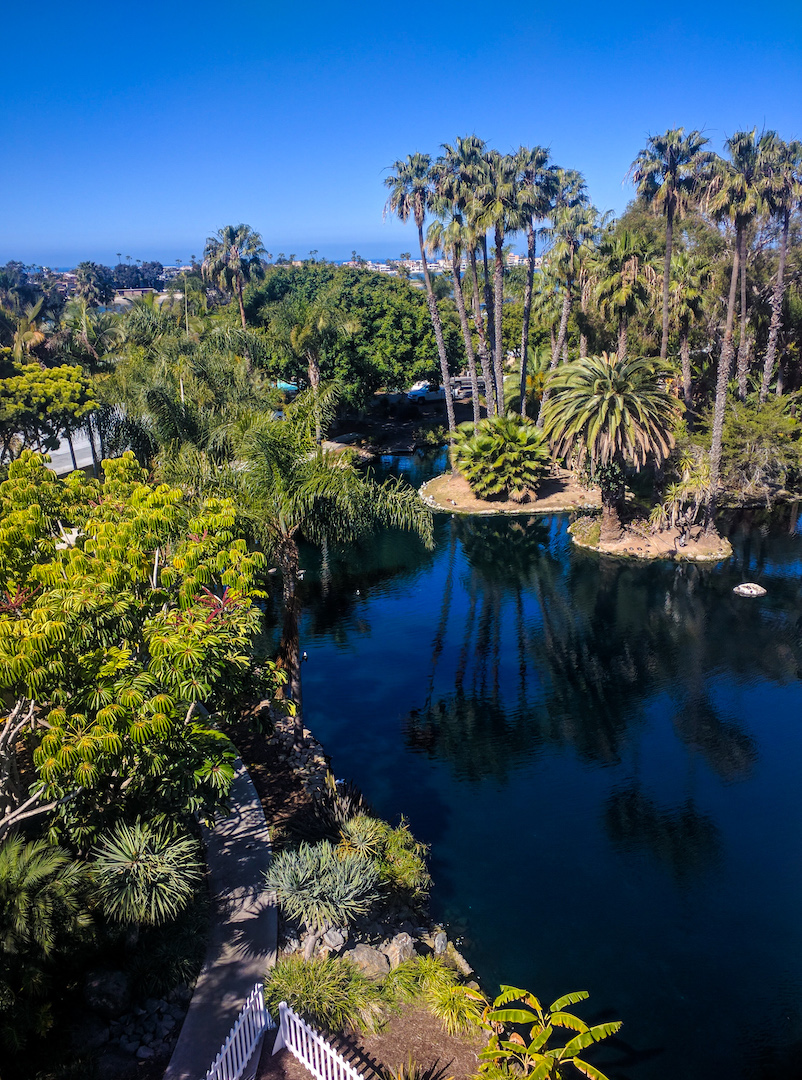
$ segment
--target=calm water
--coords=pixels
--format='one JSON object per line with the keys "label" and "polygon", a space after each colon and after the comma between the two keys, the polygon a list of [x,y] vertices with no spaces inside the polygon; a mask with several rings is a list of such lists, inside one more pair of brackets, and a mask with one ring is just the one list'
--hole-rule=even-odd
{"label": "calm water", "polygon": [[[502,981],[532,989],[549,1000],[568,990],[589,989],[586,1018],[625,1020],[620,1039],[595,1061],[612,1076],[644,1080],[802,1076],[802,862],[799,839],[802,814],[802,539],[789,510],[769,527],[754,520],[730,523],[736,558],[716,568],[610,561],[572,549],[564,515],[545,519],[437,518],[437,548],[430,554],[409,537],[386,533],[360,551],[333,554],[325,590],[309,553],[303,640],[305,716],[332,756],[336,775],[354,778],[382,816],[407,815],[416,834],[432,844],[433,911],[464,939],[464,951],[489,990]],[[769,591],[763,600],[738,599],[730,590],[742,580],[759,580]],[[402,467],[425,472],[430,463],[414,458]]]}

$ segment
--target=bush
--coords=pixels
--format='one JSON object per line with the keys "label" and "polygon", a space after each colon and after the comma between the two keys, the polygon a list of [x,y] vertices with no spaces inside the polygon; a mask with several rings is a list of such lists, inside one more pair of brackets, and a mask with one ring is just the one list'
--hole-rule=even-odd
{"label": "bush", "polygon": [[376,863],[351,852],[339,853],[329,841],[322,841],[314,845],[302,842],[297,850],[284,851],[277,855],[265,876],[267,887],[275,892],[286,917],[303,922],[311,933],[321,933],[330,925],[348,925],[358,917],[367,914],[382,896],[381,876]]}
{"label": "bush", "polygon": [[486,1001],[480,994],[459,983],[456,972],[434,956],[414,958],[401,964],[387,975],[382,986],[386,997],[392,1004],[419,999],[441,1023],[448,1035],[466,1034],[479,1026]]}
{"label": "bush", "polygon": [[314,1027],[331,1032],[342,1032],[348,1029],[374,1031],[380,1026],[382,1018],[382,996],[380,988],[363,974],[354,963],[346,958],[333,958],[306,960],[296,954],[279,960],[267,975],[264,993],[266,1006],[271,1015],[277,1018],[279,1002],[284,1001]]}
{"label": "bush", "polygon": [[340,840],[337,850],[341,857],[352,855],[375,861],[382,880],[396,899],[405,904],[417,904],[424,900],[431,885],[431,879],[424,860],[428,850],[425,845],[415,840],[405,820],[396,829],[380,819],[361,814],[344,823],[340,831]]}
{"label": "bush", "polygon": [[530,420],[511,413],[481,420],[474,435],[472,424],[461,425],[456,434],[455,453],[456,466],[468,482],[474,494],[483,499],[506,499],[520,503],[529,501],[543,476],[549,460],[548,442],[542,431]]}
{"label": "bush", "polygon": [[103,837],[93,851],[94,859],[92,870],[97,896],[106,917],[115,922],[156,926],[175,919],[189,904],[202,877],[202,864],[197,857],[198,843],[189,837],[177,838],[168,831],[142,821],[130,826],[122,822]]}

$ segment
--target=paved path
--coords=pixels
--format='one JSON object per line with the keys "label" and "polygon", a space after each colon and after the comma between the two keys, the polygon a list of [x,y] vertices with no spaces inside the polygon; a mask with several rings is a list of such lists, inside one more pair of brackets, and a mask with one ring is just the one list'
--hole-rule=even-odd
{"label": "paved path", "polygon": [[[205,834],[210,894],[214,905],[206,956],[179,1038],[163,1080],[202,1080],[225,1040],[255,982],[262,981],[266,970],[275,961],[277,942],[277,913],[273,894],[264,891],[263,874],[270,862],[269,836],[261,804],[245,767],[239,760],[231,793],[232,813]],[[252,1064],[258,1060],[258,1050]]]}

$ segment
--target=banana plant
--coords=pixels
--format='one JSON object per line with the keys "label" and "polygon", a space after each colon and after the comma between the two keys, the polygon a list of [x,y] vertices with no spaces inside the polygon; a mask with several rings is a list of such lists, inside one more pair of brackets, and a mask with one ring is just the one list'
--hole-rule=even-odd
{"label": "banana plant", "polygon": [[[620,1030],[621,1022],[613,1022],[590,1027],[566,1008],[589,997],[587,990],[565,994],[544,1009],[537,997],[525,990],[502,984],[500,995],[484,1009],[481,1023],[491,1034],[486,1049],[480,1053],[479,1075],[494,1076],[514,1076],[532,1080],[556,1080],[565,1076],[565,1066],[570,1065],[591,1080],[608,1080],[602,1072],[579,1057],[580,1052]],[[549,1043],[557,1027],[568,1029],[577,1033],[565,1045],[551,1048]],[[514,1028],[519,1025],[530,1025],[528,1041]]]}

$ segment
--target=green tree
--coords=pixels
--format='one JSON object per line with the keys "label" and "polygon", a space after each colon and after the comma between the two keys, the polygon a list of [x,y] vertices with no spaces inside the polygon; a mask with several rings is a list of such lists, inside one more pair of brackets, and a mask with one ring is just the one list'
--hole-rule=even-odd
{"label": "green tree", "polygon": [[394,163],[389,176],[385,178],[385,186],[391,190],[385,207],[405,223],[412,217],[417,230],[429,311],[435,334],[440,365],[440,379],[445,392],[448,425],[450,432],[455,426],[453,402],[451,393],[449,369],[441,319],[434,292],[427,260],[423,229],[427,213],[431,206],[432,190],[431,159],[428,155],[416,153]]}
{"label": "green tree", "polygon": [[669,293],[674,224],[684,213],[698,190],[701,170],[711,161],[712,155],[702,149],[710,142],[696,129],[685,135],[684,128],[668,129],[663,135],[649,136],[646,148],[642,149],[631,166],[630,173],[636,185],[638,196],[665,218],[665,252],[662,291],[662,331],[660,357],[664,361],[667,356],[669,329]]}
{"label": "green tree", "polygon": [[34,447],[43,451],[56,449],[62,436],[85,424],[89,416],[97,407],[92,383],[77,365],[66,364],[51,368],[42,368],[38,362],[14,365],[12,376],[0,380],[0,461],[13,458],[27,448]]}
{"label": "green tree", "polygon": [[654,256],[644,239],[628,231],[609,234],[602,242],[597,253],[595,294],[602,314],[617,324],[618,345],[617,350],[619,359],[623,361],[627,357],[629,323],[636,314],[648,306],[655,281]]}
{"label": "green tree", "polygon": [[100,265],[90,261],[82,261],[76,268],[76,294],[78,298],[84,301],[91,307],[95,308],[110,303],[114,295],[114,288],[110,269],[104,265]]}
{"label": "green tree", "polygon": [[242,223],[236,226],[230,225],[222,227],[213,237],[207,238],[202,267],[203,278],[218,284],[225,292],[234,292],[238,299],[242,329],[247,328],[243,298],[243,291],[245,284],[263,275],[263,259],[266,254],[261,235]]}
{"label": "green tree", "polygon": [[623,468],[627,462],[641,468],[650,456],[658,463],[666,458],[674,443],[673,428],[678,418],[679,402],[662,387],[662,381],[671,373],[652,360],[603,355],[582,358],[563,366],[550,377],[551,396],[544,414],[544,427],[560,456],[574,455],[580,465],[588,456],[592,473],[600,486],[602,498],[602,541],[614,541],[622,535],[618,508],[623,496]]}
{"label": "green tree", "polygon": [[670,299],[671,308],[679,333],[679,350],[681,365],[683,397],[686,408],[690,409],[692,400],[691,393],[690,333],[691,325],[700,318],[704,310],[706,291],[712,276],[712,270],[707,259],[697,252],[676,251],[672,259]]}

